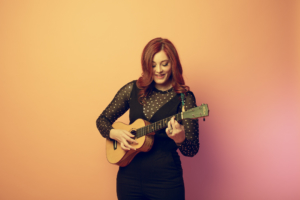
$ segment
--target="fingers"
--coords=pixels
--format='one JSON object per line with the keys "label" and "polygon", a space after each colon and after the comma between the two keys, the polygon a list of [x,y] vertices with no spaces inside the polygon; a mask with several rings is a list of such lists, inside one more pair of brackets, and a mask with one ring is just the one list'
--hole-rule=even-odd
{"label": "fingers", "polygon": [[171,130],[168,126],[168,128],[166,128],[166,132],[168,136],[171,136],[172,134],[172,130],[171,132],[172,128]]}
{"label": "fingers", "polygon": [[174,128],[175,121],[175,117],[172,117],[170,121],[171,128]]}
{"label": "fingers", "polygon": [[112,129],[112,131],[110,133],[110,138],[116,140],[120,145],[122,149],[127,151],[133,149],[131,150],[135,150],[137,149],[130,144],[138,144],[138,142],[133,139],[134,135],[129,132],[125,130],[117,129]]}
{"label": "fingers", "polygon": [[126,135],[124,135],[124,137],[129,143],[138,144],[138,142],[132,138],[130,137],[134,137],[134,135],[127,131],[124,131]]}
{"label": "fingers", "polygon": [[183,129],[183,125],[179,124],[178,121],[175,120],[175,117],[174,117],[172,122],[174,123],[172,124],[171,124],[174,129]]}
{"label": "fingers", "polygon": [[166,132],[169,137],[171,136],[171,137],[177,134],[177,133],[182,131],[183,130],[183,126],[178,123],[175,119],[175,117],[172,117],[168,123],[168,127],[166,128]]}
{"label": "fingers", "polygon": [[125,130],[123,131],[127,136],[132,137],[134,137],[134,135],[129,132]]}
{"label": "fingers", "polygon": [[124,143],[121,143],[120,145],[123,150],[128,151],[130,150],[130,148],[125,146]]}
{"label": "fingers", "polygon": [[171,123],[171,119],[168,123],[168,127],[167,127],[170,131],[172,128]]}
{"label": "fingers", "polygon": [[168,124],[168,127],[170,127],[170,129],[178,129],[182,126],[175,120],[175,117],[172,117]]}
{"label": "fingers", "polygon": [[175,117],[172,117],[168,123],[168,128],[166,128],[166,132],[169,138],[173,139],[175,142],[176,143],[182,143],[184,141],[185,137],[185,133],[184,126],[180,125],[175,119]]}
{"label": "fingers", "polygon": [[168,123],[168,127],[166,128],[166,132],[169,137],[172,136],[173,132],[174,122],[174,117],[173,119],[172,117]]}
{"label": "fingers", "polygon": [[167,135],[169,135],[169,137],[172,133],[171,119],[168,123],[168,128],[167,126],[166,131]]}
{"label": "fingers", "polygon": [[129,151],[130,149],[135,150],[137,149],[133,147],[129,144],[128,143],[125,139],[124,142],[121,142],[121,147],[124,151],[125,150]]}
{"label": "fingers", "polygon": [[138,144],[138,142],[131,137],[134,137],[134,135],[129,132],[125,130],[123,130],[123,133],[126,133],[122,136],[125,137],[122,139],[124,139],[121,144],[123,144],[124,148],[125,146],[124,150],[128,150],[133,149],[131,150],[135,150],[137,149],[129,144]]}
{"label": "fingers", "polygon": [[180,129],[181,125],[175,120],[174,119],[174,124],[172,126],[176,129]]}

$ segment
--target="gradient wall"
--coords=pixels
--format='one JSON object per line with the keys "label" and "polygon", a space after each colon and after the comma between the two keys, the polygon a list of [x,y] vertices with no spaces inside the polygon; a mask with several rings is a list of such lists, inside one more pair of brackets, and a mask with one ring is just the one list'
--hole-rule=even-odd
{"label": "gradient wall", "polygon": [[[48,200],[101,199],[116,200],[115,190],[117,167],[107,163],[105,153],[105,142],[96,128],[95,121],[121,86],[141,75],[140,60],[142,49],[149,40],[159,36],[170,39],[178,49],[184,69],[184,77],[197,99],[197,104],[208,103],[211,111],[205,122],[200,119],[200,151],[194,158],[182,157],[187,200],[201,199],[210,200],[270,200],[300,200],[300,105],[300,28],[300,2],[295,0],[257,1],[248,0],[240,1],[229,0],[225,1],[137,1],[2,1],[0,3],[0,186],[0,200]],[[128,113],[119,120],[128,123]]]}

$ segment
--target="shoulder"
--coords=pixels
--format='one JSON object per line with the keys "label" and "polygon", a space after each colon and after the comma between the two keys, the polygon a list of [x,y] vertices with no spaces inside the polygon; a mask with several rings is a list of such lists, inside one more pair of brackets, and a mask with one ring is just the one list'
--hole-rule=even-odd
{"label": "shoulder", "polygon": [[195,99],[194,93],[191,91],[186,92],[186,96],[185,94],[186,98],[194,98]]}
{"label": "shoulder", "polygon": [[185,99],[186,103],[192,104],[196,104],[196,99],[193,92],[192,91],[188,91],[185,95]]}
{"label": "shoulder", "polygon": [[132,80],[134,81],[131,81],[125,84],[121,89],[122,90],[123,89],[127,89],[128,91],[128,89],[132,90],[133,86],[136,84],[136,80]]}
{"label": "shoulder", "polygon": [[129,82],[125,85],[131,85],[136,84],[136,81],[138,80],[134,80]]}
{"label": "shoulder", "polygon": [[135,81],[131,81],[127,83],[121,87],[117,93],[117,96],[121,96],[120,95],[122,96],[124,95],[126,96],[130,95],[133,88],[135,84]]}

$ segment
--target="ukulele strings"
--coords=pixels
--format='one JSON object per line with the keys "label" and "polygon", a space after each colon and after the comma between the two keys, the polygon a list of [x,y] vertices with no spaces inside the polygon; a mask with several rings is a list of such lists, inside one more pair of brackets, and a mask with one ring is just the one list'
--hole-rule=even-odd
{"label": "ukulele strings", "polygon": [[139,138],[149,133],[157,131],[165,127],[167,127],[167,123],[170,121],[173,116],[175,116],[175,120],[177,121],[181,121],[182,120],[181,113],[177,113],[177,114],[159,121],[153,123],[145,126],[136,130],[136,138]]}

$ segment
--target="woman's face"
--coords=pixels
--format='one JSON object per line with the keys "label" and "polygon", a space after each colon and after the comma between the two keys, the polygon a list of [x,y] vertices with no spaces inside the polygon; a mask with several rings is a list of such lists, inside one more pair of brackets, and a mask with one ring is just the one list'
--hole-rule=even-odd
{"label": "woman's face", "polygon": [[152,63],[153,69],[153,78],[155,82],[155,87],[160,90],[167,90],[171,88],[172,86],[170,77],[171,75],[171,65],[169,59],[166,54],[162,49],[161,51],[155,54],[153,58],[153,65]]}

